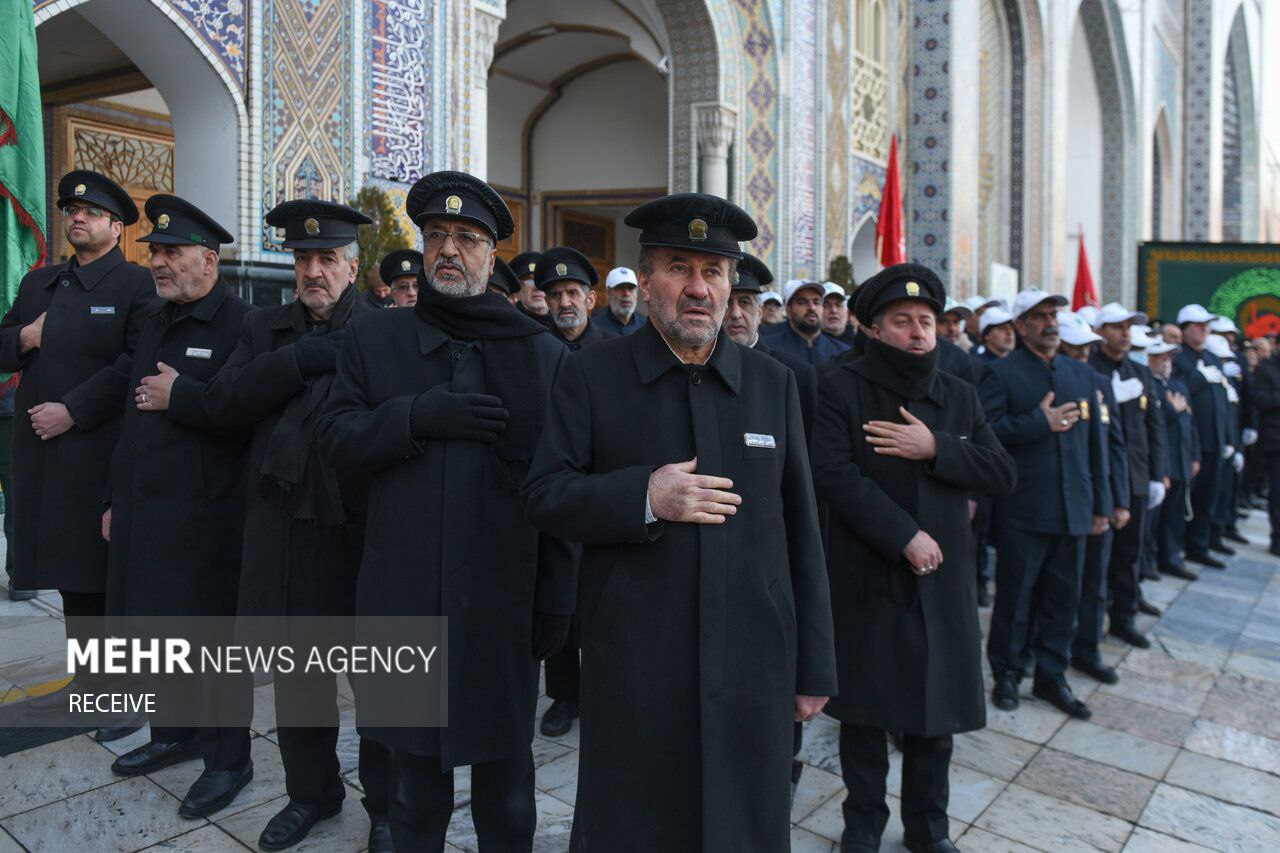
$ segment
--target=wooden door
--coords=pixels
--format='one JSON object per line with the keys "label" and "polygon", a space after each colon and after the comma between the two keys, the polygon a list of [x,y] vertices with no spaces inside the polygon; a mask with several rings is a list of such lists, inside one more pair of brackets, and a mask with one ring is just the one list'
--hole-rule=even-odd
{"label": "wooden door", "polygon": [[508,196],[503,196],[514,220],[515,228],[510,237],[498,243],[497,248],[498,257],[505,261],[509,262],[522,251],[522,245],[524,210],[524,202]]}
{"label": "wooden door", "polygon": [[558,230],[561,236],[561,244],[574,248],[583,253],[594,266],[599,276],[599,283],[596,288],[596,306],[607,304],[604,284],[607,274],[615,265],[615,223],[613,219],[593,216],[570,210],[563,210],[558,213],[560,218]]}

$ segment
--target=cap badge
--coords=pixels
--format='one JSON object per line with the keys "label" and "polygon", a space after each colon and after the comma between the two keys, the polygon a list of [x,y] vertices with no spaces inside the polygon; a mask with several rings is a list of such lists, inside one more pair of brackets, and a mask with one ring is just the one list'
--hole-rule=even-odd
{"label": "cap badge", "polygon": [[740,273],[735,269],[733,282],[735,285],[740,283]]}
{"label": "cap badge", "polygon": [[162,230],[168,228],[170,221],[170,215],[163,213],[156,219],[156,227]]}
{"label": "cap badge", "polygon": [[84,195],[87,189],[86,185],[82,183],[75,185],[74,191],[74,195],[79,196]]}
{"label": "cap badge", "polygon": [[401,261],[400,267],[404,271],[410,271],[411,267],[411,263],[409,259],[405,259]]}
{"label": "cap badge", "polygon": [[447,214],[454,215],[458,214],[461,210],[462,206],[462,201],[460,197],[456,195],[450,195],[445,202],[445,211]]}
{"label": "cap badge", "polygon": [[304,223],[305,232],[309,236],[318,236],[320,232],[320,228],[318,220],[314,218],[307,218]]}
{"label": "cap badge", "polygon": [[536,268],[536,263],[530,262],[528,265],[528,272],[532,274]]}
{"label": "cap badge", "polygon": [[567,275],[568,269],[566,264],[562,263],[558,263],[555,268],[556,274],[562,276]]}
{"label": "cap badge", "polygon": [[906,294],[911,297],[917,297],[920,293],[920,288],[919,284],[913,281],[911,281],[906,283],[905,288]]}
{"label": "cap badge", "polygon": [[688,232],[690,240],[696,242],[706,241],[708,228],[707,223],[701,219],[694,219],[689,224]]}

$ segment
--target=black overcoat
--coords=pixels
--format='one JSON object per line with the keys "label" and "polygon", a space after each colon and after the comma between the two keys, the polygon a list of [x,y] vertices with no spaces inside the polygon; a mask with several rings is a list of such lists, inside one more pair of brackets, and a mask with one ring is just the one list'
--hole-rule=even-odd
{"label": "black overcoat", "polygon": [[[265,496],[259,479],[272,434],[289,400],[308,389],[308,380],[300,373],[292,344],[308,330],[308,316],[304,304],[295,302],[254,311],[244,317],[237,343],[230,357],[206,387],[206,404],[212,420],[225,428],[252,428],[245,479],[247,498],[238,612],[253,616],[350,614],[362,537],[363,495],[357,479],[340,480],[348,521],[339,527],[325,528],[293,519]],[[355,298],[350,314],[381,313],[362,298]]]}
{"label": "black overcoat", "polygon": [[[109,499],[112,512],[106,611],[112,615],[234,615],[240,571],[244,500],[244,460],[248,430],[221,428],[210,419],[205,404],[205,385],[229,357],[238,340],[243,316],[252,310],[220,279],[211,292],[182,313],[170,303],[146,320],[132,362],[121,435],[112,459]],[[139,411],[132,393],[144,377],[155,374],[157,361],[178,370],[167,411]]]}
{"label": "black overcoat", "polygon": [[[371,616],[446,616],[449,621],[448,728],[361,729],[361,733],[394,748],[425,755],[439,755],[444,768],[493,761],[527,751],[533,734],[539,665],[532,652],[533,610],[562,615],[574,612],[578,548],[539,533],[525,518],[518,482],[508,482],[490,444],[464,440],[415,440],[410,433],[410,409],[417,395],[444,384],[457,393],[485,393],[484,344],[450,341],[442,330],[423,321],[415,311],[387,311],[352,319],[339,358],[338,375],[316,437],[326,458],[339,469],[361,473],[369,479],[369,496],[365,544],[359,573],[356,614]],[[547,397],[566,350],[551,334],[534,336],[535,362],[528,367]]]}
{"label": "black overcoat", "polygon": [[[789,845],[790,774],[795,694],[830,696],[836,691],[830,605],[798,396],[793,372],[770,356],[733,343],[722,331],[707,365],[682,365],[651,322],[634,334],[569,355],[556,382],[546,427],[525,488],[529,517],[542,531],[584,545],[581,570],[581,749],[573,847],[589,851],[777,851]],[[737,513],[720,526],[645,521],[648,480],[653,469],[697,457],[699,473],[728,477],[743,501]]]}
{"label": "black overcoat", "polygon": [[[969,494],[1002,495],[1012,491],[1016,474],[1012,460],[986,422],[974,387],[963,380],[936,369],[926,397],[911,401],[890,390],[894,383],[876,369],[876,360],[868,355],[821,374],[820,400],[812,443],[813,477],[818,496],[830,507],[827,560],[835,627],[838,679],[844,690],[828,705],[827,713],[843,722],[928,737],[974,730],[986,725],[974,572],[975,544],[968,512]],[[875,454],[862,426],[871,419],[903,423],[898,407],[903,406],[934,432],[938,455],[928,463]],[[901,552],[922,528],[938,543],[944,559],[936,573],[916,577]],[[915,505],[904,505],[889,493],[915,494]],[[911,486],[885,489],[891,479]]]}
{"label": "black overcoat", "polygon": [[[60,264],[35,270],[23,278],[14,304],[0,323],[0,371],[21,371],[13,428],[14,535],[8,544],[14,551],[15,588],[103,592],[106,583],[107,545],[100,533],[111,455],[118,437],[129,375],[116,366],[119,356],[132,354],[145,318],[161,307],[149,271],[126,261],[118,247],[88,265]],[[76,423],[68,432],[46,442],[34,434],[28,410],[42,402],[62,402]],[[19,339],[21,329],[47,310],[40,347],[21,355]]]}

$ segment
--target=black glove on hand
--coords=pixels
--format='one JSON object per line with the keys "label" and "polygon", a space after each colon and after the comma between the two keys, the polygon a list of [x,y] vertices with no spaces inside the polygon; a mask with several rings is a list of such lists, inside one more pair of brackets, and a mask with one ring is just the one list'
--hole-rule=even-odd
{"label": "black glove on hand", "polygon": [[565,645],[569,636],[572,615],[556,615],[535,611],[533,623],[533,652],[535,657],[540,660],[544,660],[560,651]]}
{"label": "black glove on hand", "polygon": [[317,330],[301,337],[294,343],[294,354],[300,372],[304,377],[335,371],[337,357],[340,346],[345,338],[345,329],[339,329],[328,333]]}
{"label": "black glove on hand", "polygon": [[413,438],[462,439],[492,443],[505,431],[508,413],[497,396],[483,394],[450,392],[444,385],[433,388],[415,398],[410,411],[410,430]]}

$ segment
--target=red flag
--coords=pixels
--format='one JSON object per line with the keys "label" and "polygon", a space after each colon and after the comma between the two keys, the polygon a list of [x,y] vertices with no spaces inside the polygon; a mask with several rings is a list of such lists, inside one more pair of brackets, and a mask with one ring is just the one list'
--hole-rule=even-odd
{"label": "red flag", "polygon": [[1072,301],[1072,310],[1076,311],[1087,305],[1099,307],[1100,303],[1090,270],[1082,226],[1080,225],[1078,261]]}
{"label": "red flag", "polygon": [[887,175],[882,197],[876,229],[877,250],[881,266],[886,266],[905,262],[905,234],[903,224],[903,209],[898,168],[897,141],[896,134],[892,137],[887,170]]}

